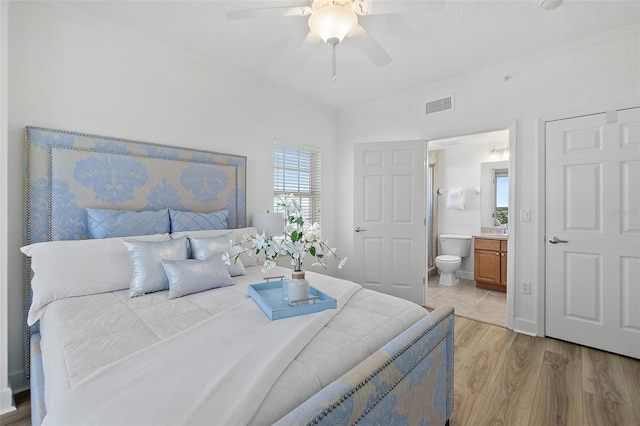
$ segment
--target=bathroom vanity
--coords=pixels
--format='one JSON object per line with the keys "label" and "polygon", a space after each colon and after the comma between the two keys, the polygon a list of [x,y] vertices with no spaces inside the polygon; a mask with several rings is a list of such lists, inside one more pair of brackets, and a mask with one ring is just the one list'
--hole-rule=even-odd
{"label": "bathroom vanity", "polygon": [[484,289],[502,292],[506,292],[507,274],[508,243],[506,235],[491,235],[489,236],[474,236],[474,278],[476,282],[476,287]]}

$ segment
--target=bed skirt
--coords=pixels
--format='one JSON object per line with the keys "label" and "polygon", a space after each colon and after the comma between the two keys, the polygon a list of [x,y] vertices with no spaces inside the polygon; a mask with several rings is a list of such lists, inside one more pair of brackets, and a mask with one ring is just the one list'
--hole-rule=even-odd
{"label": "bed skirt", "polygon": [[44,374],[40,344],[40,332],[31,333],[30,342],[30,354],[31,358],[30,367],[30,389],[31,411],[31,425],[40,425],[42,422],[46,413],[44,397]]}

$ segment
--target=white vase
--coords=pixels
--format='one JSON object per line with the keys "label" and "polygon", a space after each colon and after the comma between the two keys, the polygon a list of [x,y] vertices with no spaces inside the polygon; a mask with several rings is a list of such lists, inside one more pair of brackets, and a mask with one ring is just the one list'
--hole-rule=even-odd
{"label": "white vase", "polygon": [[[292,279],[289,280],[287,284],[288,288],[288,297],[290,302],[297,305],[308,304],[309,292],[308,288],[309,284],[305,277],[305,271],[294,271],[292,274]],[[295,303],[300,300],[302,302]]]}

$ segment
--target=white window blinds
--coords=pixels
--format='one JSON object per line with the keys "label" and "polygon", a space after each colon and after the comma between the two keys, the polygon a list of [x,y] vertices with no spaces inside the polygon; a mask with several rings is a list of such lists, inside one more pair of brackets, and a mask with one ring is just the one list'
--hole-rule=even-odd
{"label": "white window blinds", "polygon": [[304,219],[313,222],[320,222],[320,184],[321,166],[320,153],[275,145],[274,150],[274,212],[285,212],[282,207],[277,206],[277,200],[282,195],[292,194],[299,199]]}

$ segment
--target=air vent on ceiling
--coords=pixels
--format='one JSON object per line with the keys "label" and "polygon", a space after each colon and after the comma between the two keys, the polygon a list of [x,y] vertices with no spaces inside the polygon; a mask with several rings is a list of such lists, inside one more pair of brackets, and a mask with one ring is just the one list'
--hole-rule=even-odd
{"label": "air vent on ceiling", "polygon": [[453,96],[449,96],[444,98],[428,101],[426,103],[426,115],[429,115],[443,112],[448,111],[453,109]]}

